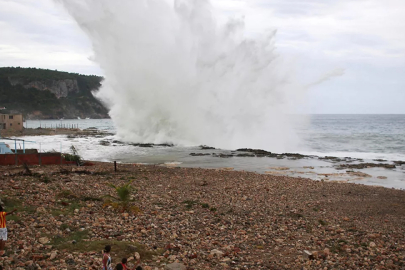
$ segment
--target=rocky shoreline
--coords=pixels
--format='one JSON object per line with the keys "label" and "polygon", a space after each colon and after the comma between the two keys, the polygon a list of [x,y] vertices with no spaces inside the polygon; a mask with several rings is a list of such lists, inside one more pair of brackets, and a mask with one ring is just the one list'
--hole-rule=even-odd
{"label": "rocky shoreline", "polygon": [[[332,163],[336,170],[348,170],[374,168],[397,169],[405,170],[405,161],[401,160],[391,161],[380,159],[376,159],[371,162],[365,162],[363,159],[350,157],[321,156],[311,155],[306,155],[298,153],[276,153],[260,149],[243,148],[234,150],[227,150],[219,149],[205,145],[201,145],[198,152],[190,152],[189,155],[193,157],[202,157],[207,156],[217,158],[232,158],[237,157],[250,158],[255,157],[294,160],[299,160],[303,159],[312,160],[318,160]],[[80,129],[74,128],[39,128],[33,129],[29,128],[22,131],[2,131],[2,137],[40,136],[67,135],[68,139],[95,137],[100,138],[99,144],[105,146],[128,146],[144,148],[174,147],[175,145],[171,143],[153,144],[155,143],[131,143],[123,142],[110,137],[115,134],[95,128]]]}
{"label": "rocky shoreline", "polygon": [[[244,157],[248,158],[251,157],[284,159],[293,160],[308,159],[321,160],[335,164],[336,170],[349,169],[355,169],[378,168],[393,169],[400,168],[405,165],[405,161],[398,160],[396,161],[391,161],[380,159],[372,160],[375,162],[364,162],[364,160],[359,158],[347,157],[323,156],[309,155],[305,155],[298,153],[275,153],[261,149],[256,149],[244,148],[233,150],[224,150],[204,145],[201,145],[198,152],[192,152],[188,155],[195,157],[207,156],[223,158]],[[117,140],[109,139],[100,140],[100,144],[106,146],[111,146],[126,145],[145,148],[162,147],[172,147],[175,145],[168,143],[163,144],[143,143],[127,143]]]}
{"label": "rocky shoreline", "polygon": [[[123,256],[130,258],[140,255],[145,269],[172,269],[168,265],[177,262],[189,269],[405,269],[405,195],[405,191],[354,184],[311,180],[303,178],[258,174],[253,172],[183,168],[129,164],[119,164],[117,173],[111,163],[98,163],[89,167],[50,166],[32,167],[28,171],[22,167],[0,167],[0,197],[7,209],[18,208],[18,215],[8,217],[9,240],[6,246],[6,257],[0,258],[0,264],[7,269],[101,269],[101,250],[106,243],[112,244],[113,263],[117,263]],[[108,184],[120,185],[129,182],[136,188],[132,203],[137,211],[122,212],[111,205],[106,204],[106,195],[114,195],[114,191]]]}
{"label": "rocky shoreline", "polygon": [[70,138],[85,137],[93,137],[97,136],[102,137],[110,135],[114,135],[112,133],[108,133],[104,131],[93,128],[84,129],[74,128],[34,128],[36,129],[30,128],[25,128],[21,131],[11,130],[2,130],[0,134],[4,137],[12,137],[35,136],[45,136],[62,135],[66,135]]}

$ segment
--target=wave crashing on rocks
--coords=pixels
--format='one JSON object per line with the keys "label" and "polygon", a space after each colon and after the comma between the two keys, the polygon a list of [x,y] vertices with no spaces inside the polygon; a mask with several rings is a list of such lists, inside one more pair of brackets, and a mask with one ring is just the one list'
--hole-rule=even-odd
{"label": "wave crashing on rocks", "polygon": [[142,143],[171,143],[183,145],[195,145],[206,144],[227,149],[246,147],[259,148],[282,152],[292,151],[298,141],[290,116],[296,103],[304,93],[303,88],[294,78],[292,66],[285,61],[276,51],[275,42],[275,31],[269,31],[258,38],[247,38],[243,19],[230,19],[227,23],[221,24],[215,15],[215,11],[209,1],[194,0],[190,1],[163,1],[159,0],[139,1],[79,0],[60,0],[91,40],[94,51],[94,59],[103,70],[105,77],[102,87],[96,95],[108,105],[119,137],[124,141]]}

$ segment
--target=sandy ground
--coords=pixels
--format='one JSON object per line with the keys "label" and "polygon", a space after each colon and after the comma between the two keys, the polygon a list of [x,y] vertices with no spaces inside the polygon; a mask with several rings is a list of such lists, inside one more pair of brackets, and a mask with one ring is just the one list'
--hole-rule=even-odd
{"label": "sandy ground", "polygon": [[[345,183],[315,181],[307,179],[239,171],[198,169],[127,164],[119,164],[117,173],[111,163],[96,163],[95,166],[86,167],[32,166],[30,174],[21,167],[0,167],[0,196],[9,211],[16,207],[19,211],[17,215],[8,219],[9,239],[6,248],[6,257],[0,258],[0,263],[7,269],[101,269],[101,250],[107,242],[113,245],[112,262],[116,263],[124,256],[131,258],[140,254],[144,269],[165,269],[165,265],[176,261],[191,269],[405,269],[405,191]],[[135,188],[129,210],[122,211],[118,204],[108,203],[106,195],[115,195],[115,190],[107,184],[121,185],[129,182]]]}

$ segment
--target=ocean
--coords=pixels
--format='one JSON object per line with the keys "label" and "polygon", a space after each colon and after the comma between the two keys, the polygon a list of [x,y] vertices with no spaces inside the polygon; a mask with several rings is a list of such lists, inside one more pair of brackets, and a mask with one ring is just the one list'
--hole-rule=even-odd
{"label": "ocean", "polygon": [[405,114],[399,115],[311,115],[311,123],[308,128],[299,131],[303,139],[305,147],[301,150],[307,149],[306,153],[310,153],[318,155],[341,156],[345,156],[368,159],[405,160]]}
{"label": "ocean", "polygon": [[[224,150],[201,150],[198,146],[190,147],[177,146],[171,147],[141,147],[119,143],[115,135],[69,138],[67,136],[32,136],[25,139],[36,142],[26,147],[37,148],[42,151],[61,150],[68,153],[71,145],[76,147],[84,159],[109,162],[114,161],[129,163],[159,164],[166,166],[198,167],[207,168],[221,168],[254,171],[261,173],[266,173],[310,178],[316,180],[332,180],[405,189],[405,165],[398,166],[394,169],[388,169],[379,167],[356,170],[365,173],[366,177],[353,176],[350,171],[343,171],[338,168],[339,163],[327,161],[318,158],[290,159],[238,157],[226,158],[215,157],[211,154],[227,154],[236,149]],[[362,160],[349,161],[356,163],[369,162],[373,163],[377,159],[386,163],[392,163],[392,161],[405,160],[405,115],[311,115],[309,124],[296,130],[301,142],[295,152],[307,155],[357,158]],[[64,126],[77,126],[81,129],[96,128],[114,134],[115,130],[112,120],[108,119],[67,119],[65,120],[29,120],[25,123],[25,127],[30,128]],[[206,156],[189,156],[193,153],[210,153]]]}
{"label": "ocean", "polygon": [[[351,157],[369,159],[405,160],[405,114],[399,115],[352,115],[330,114],[325,114],[321,115],[310,115],[311,120],[309,125],[297,130],[298,136],[302,139],[300,147],[295,152],[314,155],[327,156]],[[111,119],[68,119],[66,120],[27,120],[24,126],[27,128],[54,128],[57,126],[77,126],[81,129],[92,128],[92,127],[114,133],[115,129]]]}

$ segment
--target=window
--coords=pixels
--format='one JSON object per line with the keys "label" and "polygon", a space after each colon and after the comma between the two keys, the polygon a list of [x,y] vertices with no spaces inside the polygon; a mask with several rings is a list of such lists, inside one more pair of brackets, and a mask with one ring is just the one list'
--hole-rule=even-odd
{"label": "window", "polygon": [[11,115],[10,114],[9,119],[13,119],[13,115]]}
{"label": "window", "polygon": [[10,123],[10,126],[12,126],[12,123]]}
{"label": "window", "polygon": [[20,123],[17,124],[20,125]]}

